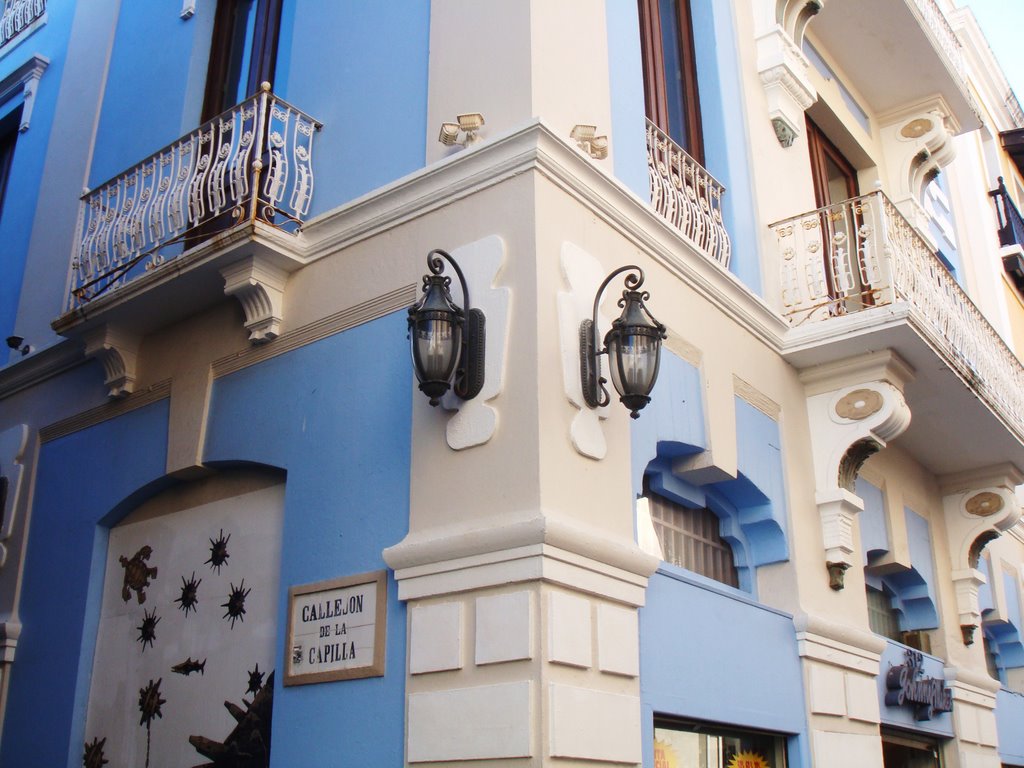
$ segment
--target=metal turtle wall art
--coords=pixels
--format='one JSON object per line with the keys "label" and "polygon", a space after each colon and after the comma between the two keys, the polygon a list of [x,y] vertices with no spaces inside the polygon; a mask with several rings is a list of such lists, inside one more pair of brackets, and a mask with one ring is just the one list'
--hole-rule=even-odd
{"label": "metal turtle wall art", "polygon": [[145,545],[136,552],[134,556],[129,559],[123,555],[119,556],[119,561],[124,570],[124,575],[121,595],[124,602],[130,602],[132,590],[135,592],[137,600],[140,605],[146,601],[145,589],[150,586],[150,580],[157,579],[158,567],[151,567],[146,564],[153,552],[152,547]]}

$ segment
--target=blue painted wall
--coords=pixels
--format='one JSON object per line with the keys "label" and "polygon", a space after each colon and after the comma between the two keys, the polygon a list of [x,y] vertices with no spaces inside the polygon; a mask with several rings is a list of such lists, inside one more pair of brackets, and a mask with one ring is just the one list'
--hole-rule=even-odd
{"label": "blue painted wall", "polygon": [[653,767],[653,719],[655,714],[682,717],[789,734],[789,763],[792,768],[810,768],[805,726],[802,676],[792,620],[788,615],[766,608],[725,587],[718,588],[695,578],[661,569],[650,579],[644,607],[640,609],[641,698],[644,766]]}
{"label": "blue painted wall", "polygon": [[[310,216],[322,213],[425,166],[430,3],[387,0],[360,3],[338,2],[303,3],[293,0],[285,5],[275,89],[288,101],[325,124],[315,140],[313,159],[316,186]],[[292,46],[290,39],[301,40],[303,44]]]}
{"label": "blue painted wall", "polygon": [[161,3],[122,2],[117,21],[116,37],[112,51],[88,185],[93,188],[129,168],[197,126],[199,122],[216,2],[198,2],[196,14],[189,20],[180,19],[177,7]]}
{"label": "blue painted wall", "polygon": [[[0,61],[0,82],[36,54],[46,57],[50,62],[37,88],[30,128],[18,136],[0,222],[0,339],[17,333],[38,347],[42,340],[32,340],[29,330],[15,326],[32,226],[37,209],[41,178],[66,57],[65,51],[75,10],[71,3],[50,2],[46,14],[46,23],[5,51]],[[18,90],[7,102],[0,103],[0,118],[22,105],[22,91]],[[8,351],[4,345],[0,362],[6,362]],[[59,141],[74,140],[74,137],[58,137]]]}
{"label": "blue painted wall", "polygon": [[[213,466],[253,462],[287,469],[276,658],[283,658],[288,586],[385,568],[380,551],[402,539],[407,532],[412,380],[401,312],[220,378],[214,383],[207,434],[206,461]],[[165,487],[168,401],[164,400],[42,446],[22,597],[23,630],[12,674],[0,766],[79,766],[109,528],[140,501]],[[332,764],[340,753],[363,765],[401,765],[404,745],[405,613],[393,582],[389,584],[385,677],[284,688],[278,675],[275,692],[273,765]]]}
{"label": "blue painted wall", "polygon": [[[274,92],[325,125],[315,139],[313,159],[316,185],[310,216],[324,212],[423,167],[425,156],[430,3],[381,2],[367,3],[306,3],[284,0]],[[130,167],[199,125],[215,3],[198,3],[195,16],[183,21],[173,9],[157,3],[122,3],[89,182],[94,187]]]}
{"label": "blue painted wall", "polygon": [[20,608],[23,629],[17,651],[17,663],[11,666],[11,678],[0,758],[3,766],[80,766],[90,676],[106,553],[106,528],[99,524],[121,502],[160,479],[165,471],[168,401],[165,400],[41,446]]}
{"label": "blue painted wall", "polygon": [[1024,730],[1021,726],[1024,721],[1024,695],[1003,689],[997,693],[996,702],[996,716],[1000,758],[1005,765],[1024,766]]}
{"label": "blue painted wall", "polygon": [[889,551],[890,547],[885,514],[884,498],[881,489],[858,476],[855,486],[855,492],[862,500],[864,504],[864,509],[858,516],[863,554],[864,565],[869,565],[873,558],[880,556]]}
{"label": "blue painted wall", "polygon": [[[692,2],[691,6],[706,168],[727,190],[723,203],[724,224],[732,240],[731,271],[756,293],[761,292],[758,234],[751,213],[754,209],[748,137],[731,4],[715,2]],[[650,200],[646,153],[644,96],[638,13],[635,3],[606,0],[613,140],[615,151],[614,174],[645,202]]]}
{"label": "blue painted wall", "polygon": [[[405,318],[398,313],[288,353],[216,381],[207,434],[207,461],[214,463],[247,460],[287,469],[277,658],[283,658],[288,586],[385,568],[380,551],[404,538],[408,525],[412,372],[408,363]],[[351,765],[402,765],[404,741],[405,611],[392,580],[389,584],[386,673],[385,677],[282,688],[282,676],[276,677],[272,764],[276,765],[336,765],[341,754]]]}

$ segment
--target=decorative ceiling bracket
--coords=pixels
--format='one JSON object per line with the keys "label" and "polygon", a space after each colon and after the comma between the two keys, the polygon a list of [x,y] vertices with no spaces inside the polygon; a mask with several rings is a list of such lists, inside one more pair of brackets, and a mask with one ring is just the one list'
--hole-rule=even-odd
{"label": "decorative ceiling bracket", "polygon": [[910,421],[910,412],[902,393],[904,384],[913,376],[910,367],[891,351],[883,351],[806,370],[801,375],[806,390],[814,461],[816,495],[830,586],[834,590],[844,589],[844,572],[856,562],[853,529],[856,516],[863,508],[863,502],[854,492],[854,485],[860,468],[867,459],[905,431]]}
{"label": "decorative ceiling bracket", "polygon": [[84,339],[86,356],[98,359],[104,367],[105,383],[108,388],[108,396],[112,398],[122,398],[134,392],[137,374],[137,358],[140,338],[117,328],[105,324],[85,334]]}
{"label": "decorative ceiling bracket", "polygon": [[804,31],[808,22],[822,7],[821,0],[763,0],[758,19],[758,33],[756,44],[758,70],[768,103],[769,116],[778,140],[783,147],[790,147],[796,138],[803,133],[805,123],[804,112],[817,100],[817,94],[808,76],[810,64],[801,49]]}
{"label": "decorative ceiling bracket", "polygon": [[1013,489],[1024,481],[1024,474],[1014,465],[1007,464],[940,478],[945,524],[952,561],[952,575],[959,619],[965,645],[973,644],[975,631],[981,622],[978,590],[985,581],[985,577],[978,567],[982,551],[988,543],[1016,524],[1021,519],[1021,509]]}
{"label": "decorative ceiling bracket", "polygon": [[928,215],[923,204],[925,188],[955,157],[954,137],[959,131],[959,127],[949,107],[941,97],[879,116],[880,133],[889,171],[887,188],[894,202],[906,218],[923,233],[928,233]]}
{"label": "decorative ceiling bracket", "polygon": [[237,297],[245,314],[245,327],[249,332],[249,340],[255,345],[266,343],[279,336],[283,315],[283,300],[288,273],[256,256],[252,256],[220,270],[225,283],[225,295]]}

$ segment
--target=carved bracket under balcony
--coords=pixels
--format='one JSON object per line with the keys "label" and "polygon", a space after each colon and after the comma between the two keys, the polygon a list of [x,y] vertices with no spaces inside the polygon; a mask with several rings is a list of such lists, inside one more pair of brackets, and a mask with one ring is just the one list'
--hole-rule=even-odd
{"label": "carved bracket under balcony", "polygon": [[901,212],[921,232],[928,232],[928,215],[923,206],[924,189],[955,156],[954,137],[960,130],[950,109],[940,97],[930,101],[881,117],[881,135],[889,169],[888,188],[895,203]]}
{"label": "carved bracket under balcony", "polygon": [[791,146],[796,137],[802,134],[805,122],[804,113],[816,100],[817,94],[808,77],[810,64],[801,49],[804,31],[809,20],[821,10],[822,0],[764,0],[758,16],[757,57],[758,71],[767,97],[769,116],[780,144],[785,147]]}
{"label": "carved bracket under balcony", "polygon": [[283,317],[283,297],[289,273],[254,255],[220,270],[225,282],[224,294],[238,298],[245,314],[245,327],[249,332],[249,340],[254,344],[263,344],[278,337]]}
{"label": "carved bracket under balcony", "polygon": [[903,396],[903,386],[913,375],[910,367],[890,350],[808,369],[801,376],[806,388],[814,462],[816,497],[831,588],[843,589],[843,574],[855,561],[853,527],[856,516],[863,508],[863,504],[853,491],[859,469],[868,458],[906,430],[910,421],[910,412]]}
{"label": "carved bracket under balcony", "polygon": [[1021,516],[1021,509],[1015,494],[1015,487],[1024,481],[1024,475],[1017,467],[1009,464],[943,478],[941,482],[946,529],[952,562],[952,573],[960,625],[963,631],[965,644],[970,645],[973,641],[974,630],[981,624],[978,589],[986,580],[978,568],[982,551],[986,545],[1018,522]]}
{"label": "carved bracket under balcony", "polygon": [[0,515],[0,568],[5,564],[7,556],[7,546],[4,542],[10,538],[20,505],[24,483],[24,464],[26,449],[28,442],[28,427],[24,424],[18,424],[0,432]]}
{"label": "carved bracket under balcony", "polygon": [[84,339],[86,356],[98,359],[103,366],[109,396],[115,398],[125,397],[133,392],[137,376],[137,358],[140,339],[122,329],[105,324],[85,334]]}

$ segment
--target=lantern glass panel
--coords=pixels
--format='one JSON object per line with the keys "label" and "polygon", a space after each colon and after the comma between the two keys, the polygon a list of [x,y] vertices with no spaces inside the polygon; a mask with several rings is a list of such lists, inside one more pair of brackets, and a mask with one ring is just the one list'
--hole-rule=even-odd
{"label": "lantern glass panel", "polygon": [[613,385],[620,396],[637,395],[648,395],[653,387],[658,370],[660,343],[660,339],[649,334],[625,334],[613,336],[607,340],[610,371]]}
{"label": "lantern glass panel", "polygon": [[449,381],[456,366],[461,335],[459,326],[448,319],[422,319],[416,323],[413,344],[413,352],[416,371],[422,381]]}

